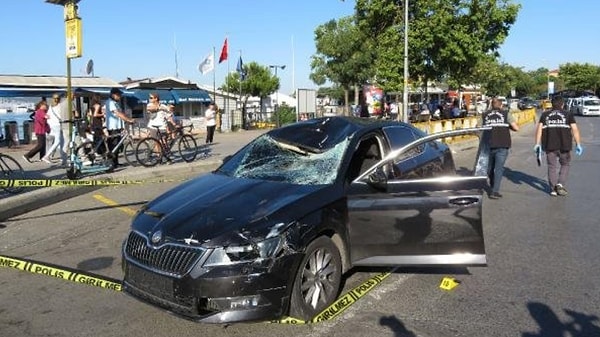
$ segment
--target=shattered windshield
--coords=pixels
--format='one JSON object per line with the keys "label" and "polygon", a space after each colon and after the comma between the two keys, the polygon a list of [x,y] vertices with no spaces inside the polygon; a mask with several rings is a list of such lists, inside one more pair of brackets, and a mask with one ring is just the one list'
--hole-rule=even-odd
{"label": "shattered windshield", "polygon": [[302,145],[292,144],[277,140],[268,135],[263,135],[251,143],[222,165],[218,172],[233,177],[283,182],[302,185],[313,185],[332,184],[336,179],[343,156],[348,145],[348,138],[333,147],[322,152],[316,153],[309,148],[303,148]]}

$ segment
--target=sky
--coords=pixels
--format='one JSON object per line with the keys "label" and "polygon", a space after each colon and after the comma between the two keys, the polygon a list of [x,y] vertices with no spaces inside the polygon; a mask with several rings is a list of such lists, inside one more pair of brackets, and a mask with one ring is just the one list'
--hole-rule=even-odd
{"label": "sky", "polygon": [[[226,0],[214,1],[198,0],[82,0],[79,4],[79,14],[83,22],[83,56],[72,60],[72,76],[86,76],[85,67],[90,58],[94,63],[94,75],[119,81],[151,77],[177,76],[181,79],[212,86],[214,81],[217,87],[222,84],[228,71],[234,71],[241,53],[244,63],[253,61],[265,66],[269,65],[286,66],[276,71],[281,83],[281,92],[290,94],[296,88],[317,88],[309,78],[311,57],[315,52],[314,32],[316,27],[327,22],[353,13],[355,1],[327,0]],[[595,35],[600,29],[600,1],[584,0],[513,0],[522,6],[517,20],[500,50],[501,61],[528,71],[541,67],[556,69],[562,64],[569,62],[600,64],[600,45]],[[31,75],[66,75],[64,19],[62,7],[47,3],[43,0],[3,0],[0,15],[0,74]],[[217,65],[214,73],[202,74],[198,71],[198,64],[215,48],[217,61],[225,38],[229,39],[229,60]]]}

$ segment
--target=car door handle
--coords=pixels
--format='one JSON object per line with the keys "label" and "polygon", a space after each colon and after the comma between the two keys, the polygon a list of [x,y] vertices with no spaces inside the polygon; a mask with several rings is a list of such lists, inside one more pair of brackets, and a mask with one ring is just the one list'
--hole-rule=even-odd
{"label": "car door handle", "polygon": [[454,198],[449,200],[449,203],[454,205],[461,206],[465,206],[473,204],[478,203],[480,199],[476,197],[457,197],[459,198]]}

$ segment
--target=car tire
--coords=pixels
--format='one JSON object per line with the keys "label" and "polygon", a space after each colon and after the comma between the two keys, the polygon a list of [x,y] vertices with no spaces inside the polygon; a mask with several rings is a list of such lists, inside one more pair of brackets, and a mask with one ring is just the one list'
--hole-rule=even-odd
{"label": "car tire", "polygon": [[289,313],[291,317],[301,319],[306,321],[311,319],[334,302],[338,295],[341,281],[342,268],[341,257],[338,249],[331,239],[325,236],[321,236],[310,243],[306,249],[306,253],[296,273],[291,295],[291,300]]}

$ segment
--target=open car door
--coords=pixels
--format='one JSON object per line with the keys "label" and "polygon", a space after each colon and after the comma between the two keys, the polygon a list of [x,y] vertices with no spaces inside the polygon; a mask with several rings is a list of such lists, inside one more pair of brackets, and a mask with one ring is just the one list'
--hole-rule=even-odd
{"label": "open car door", "polygon": [[[352,265],[419,265],[486,265],[482,218],[483,193],[487,183],[488,155],[489,151],[487,139],[489,128],[473,128],[438,133],[421,137],[399,148],[390,142],[390,149],[384,158],[360,175],[351,183],[348,198],[348,227]],[[463,151],[472,158],[460,160],[474,167],[469,170],[462,166],[457,169],[449,148],[439,141],[443,138],[469,134],[479,135],[479,150]],[[389,128],[383,130],[388,141],[395,137],[394,132],[406,132],[400,129]]]}

